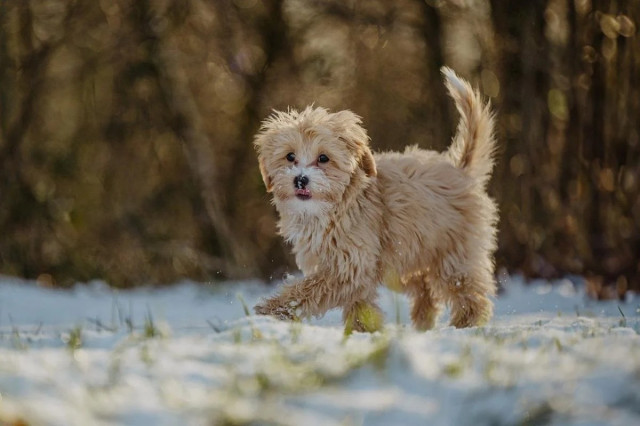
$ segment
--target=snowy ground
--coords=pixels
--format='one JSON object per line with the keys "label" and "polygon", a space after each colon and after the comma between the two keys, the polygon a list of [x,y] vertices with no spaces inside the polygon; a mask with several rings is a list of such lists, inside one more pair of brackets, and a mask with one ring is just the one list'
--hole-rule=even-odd
{"label": "snowy ground", "polygon": [[524,286],[518,278],[504,279],[505,292],[496,299],[496,315],[487,327],[458,330],[446,326],[446,315],[434,331],[419,334],[408,325],[406,298],[385,291],[382,295],[387,325],[382,333],[344,336],[338,312],[331,312],[322,319],[295,325],[245,314],[245,305],[251,307],[261,297],[274,289],[257,283],[214,285],[186,283],[159,290],[114,291],[98,283],[58,292],[0,276],[0,426],[21,420],[30,425],[176,425],[181,424],[392,425],[421,425],[594,424],[625,425],[640,424],[640,296],[623,302],[594,303],[569,282]]}

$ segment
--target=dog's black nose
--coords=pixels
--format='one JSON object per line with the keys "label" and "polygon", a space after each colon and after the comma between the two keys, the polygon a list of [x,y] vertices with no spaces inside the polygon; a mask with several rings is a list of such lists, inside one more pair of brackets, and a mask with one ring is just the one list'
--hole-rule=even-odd
{"label": "dog's black nose", "polygon": [[305,175],[299,175],[294,178],[294,186],[298,189],[304,189],[309,182],[309,178]]}

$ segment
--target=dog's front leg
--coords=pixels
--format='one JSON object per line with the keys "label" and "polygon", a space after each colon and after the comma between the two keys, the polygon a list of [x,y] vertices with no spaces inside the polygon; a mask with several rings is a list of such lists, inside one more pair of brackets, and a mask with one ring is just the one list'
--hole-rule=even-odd
{"label": "dog's front leg", "polygon": [[344,307],[343,312],[343,320],[345,327],[344,331],[345,335],[350,335],[353,331],[366,332],[372,333],[376,331],[380,331],[383,327],[383,320],[384,322],[382,311],[375,301],[363,299]]}
{"label": "dog's front leg", "polygon": [[281,320],[298,320],[299,318],[296,312],[296,308],[297,302],[288,299],[282,294],[278,294],[278,295],[268,298],[263,299],[253,307],[256,314],[272,316]]}
{"label": "dog's front leg", "polygon": [[335,285],[330,283],[320,274],[313,274],[299,280],[298,282],[284,285],[280,293],[270,298],[264,299],[257,304],[254,308],[255,312],[260,315],[268,315],[285,320],[291,320],[324,314],[328,310],[345,304],[347,295],[340,291]]}

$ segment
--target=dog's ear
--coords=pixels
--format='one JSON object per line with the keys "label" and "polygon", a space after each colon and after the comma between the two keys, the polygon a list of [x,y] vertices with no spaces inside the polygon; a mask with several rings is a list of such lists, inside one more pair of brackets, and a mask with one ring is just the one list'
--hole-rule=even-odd
{"label": "dog's ear", "polygon": [[259,163],[259,169],[265,186],[268,193],[272,192],[273,188],[273,183],[271,178],[267,172],[263,157],[260,155],[258,159]]}
{"label": "dog's ear", "polygon": [[377,177],[377,169],[375,161],[372,153],[368,146],[364,145],[364,151],[361,158],[360,163],[367,176],[372,177]]}
{"label": "dog's ear", "polygon": [[358,159],[359,164],[368,176],[373,177],[377,176],[377,170],[375,161],[371,151],[368,145],[369,138],[366,131],[362,126],[362,118],[347,109],[339,112],[332,114],[337,129],[339,129],[340,139],[344,140],[348,145],[349,149],[353,151]]}
{"label": "dog's ear", "polygon": [[273,127],[276,119],[275,120],[274,114],[263,121],[258,132],[254,137],[253,145],[257,152],[258,156],[259,169],[265,186],[268,193],[272,192],[273,188],[273,182],[267,170],[264,157],[263,148],[265,144],[269,139],[267,135],[268,131]]}

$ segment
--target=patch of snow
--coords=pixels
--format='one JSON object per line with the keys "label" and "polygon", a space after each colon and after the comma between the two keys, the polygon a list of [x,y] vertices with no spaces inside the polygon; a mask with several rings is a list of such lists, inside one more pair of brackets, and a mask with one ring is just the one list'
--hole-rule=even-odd
{"label": "patch of snow", "polygon": [[182,283],[167,288],[118,291],[98,282],[63,290],[44,289],[33,283],[0,276],[0,424],[21,419],[33,425],[151,425],[241,423],[298,425],[366,424],[371,425],[403,424],[464,425],[536,423],[640,425],[640,302],[633,294],[624,302],[597,302],[587,298],[582,286],[571,281],[523,283],[520,277],[500,277],[504,292],[496,298],[495,316],[487,326],[460,330],[448,326],[445,314],[433,331],[417,332],[409,325],[409,300],[387,290],[381,291],[381,304],[387,316],[383,333],[343,335],[340,312],[332,311],[322,318],[295,324],[244,314],[261,298],[278,289],[258,282],[211,284]]}

